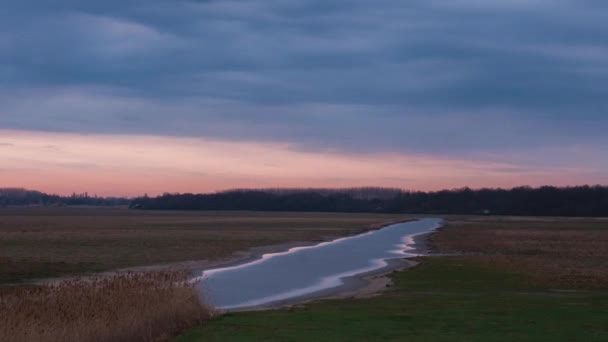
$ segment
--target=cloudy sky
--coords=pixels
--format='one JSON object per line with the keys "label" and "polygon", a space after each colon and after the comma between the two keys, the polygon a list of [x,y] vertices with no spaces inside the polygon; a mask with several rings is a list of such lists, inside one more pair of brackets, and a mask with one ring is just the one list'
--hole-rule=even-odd
{"label": "cloudy sky", "polygon": [[605,0],[305,0],[154,0],[138,1],[22,0],[3,4],[0,13],[0,186],[18,186],[60,193],[79,191],[109,195],[216,190],[235,187],[384,185],[410,189],[555,184],[608,184],[608,5]]}

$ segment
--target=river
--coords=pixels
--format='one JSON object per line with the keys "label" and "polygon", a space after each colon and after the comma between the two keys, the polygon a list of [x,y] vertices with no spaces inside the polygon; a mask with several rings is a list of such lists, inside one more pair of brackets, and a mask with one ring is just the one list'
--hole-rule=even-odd
{"label": "river", "polygon": [[282,253],[265,254],[260,259],[235,266],[206,270],[201,275],[201,288],[207,301],[217,308],[227,310],[264,307],[284,301],[299,298],[308,298],[331,289],[339,290],[345,283],[346,278],[369,273],[386,268],[391,259],[404,258],[416,256],[413,250],[414,236],[428,233],[442,226],[442,219],[428,218],[415,221],[396,224],[377,230],[350,237],[342,238],[312,246],[294,248]]}

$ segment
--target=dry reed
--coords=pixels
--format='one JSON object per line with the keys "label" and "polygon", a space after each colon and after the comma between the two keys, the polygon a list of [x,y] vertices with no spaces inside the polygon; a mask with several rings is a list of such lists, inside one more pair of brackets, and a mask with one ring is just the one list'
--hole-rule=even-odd
{"label": "dry reed", "polygon": [[153,272],[149,273],[124,273],[111,276],[68,281],[31,288],[0,289],[0,341],[13,342],[23,342],[44,341],[49,342],[92,341],[97,342],[116,341],[163,341],[183,330],[198,324],[210,318],[214,312],[201,302],[197,289],[197,285],[187,281],[187,272]]}

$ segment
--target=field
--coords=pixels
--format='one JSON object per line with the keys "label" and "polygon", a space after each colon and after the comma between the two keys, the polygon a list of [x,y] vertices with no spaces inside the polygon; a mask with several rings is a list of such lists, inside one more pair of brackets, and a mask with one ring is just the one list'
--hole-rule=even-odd
{"label": "field", "polygon": [[608,220],[602,219],[460,217],[447,217],[448,225],[432,237],[430,243],[439,255],[419,258],[420,266],[392,274],[394,286],[376,298],[352,300],[328,300],[297,307],[272,311],[226,314],[177,338],[176,342],[213,341],[248,341],[253,335],[257,340],[280,341],[402,341],[608,341],[608,257]]}
{"label": "field", "polygon": [[505,270],[526,276],[529,282],[548,288],[583,289],[608,289],[608,219],[546,218],[517,218],[513,217],[499,218],[462,218],[454,217],[449,219],[448,224],[440,233],[432,236],[431,240],[438,252],[464,254],[471,259],[497,269]]}
{"label": "field", "polygon": [[311,242],[356,233],[391,222],[405,220],[412,216],[392,215],[318,213],[210,212],[163,212],[131,211],[120,208],[65,208],[0,208],[0,286],[0,314],[15,319],[3,322],[0,337],[23,335],[22,341],[37,341],[36,333],[57,340],[81,340],[86,336],[99,336],[99,341],[119,340],[146,341],[170,338],[180,331],[186,332],[175,338],[176,342],[273,340],[280,341],[365,341],[369,340],[448,341],[607,341],[608,335],[608,219],[484,217],[446,216],[447,225],[429,238],[429,246],[436,254],[419,258],[420,266],[390,275],[395,284],[377,297],[353,300],[326,300],[285,309],[258,312],[226,314],[207,320],[215,314],[196,301],[190,286],[181,286],[170,273],[122,275],[90,281],[72,281],[52,287],[26,285],[45,278],[87,274],[92,272],[193,260],[228,260],[251,248],[300,241]]}
{"label": "field", "polygon": [[72,275],[130,267],[161,264],[191,260],[221,260],[233,257],[233,253],[245,251],[250,248],[296,241],[317,241],[328,238],[352,234],[389,222],[406,218],[402,215],[310,213],[212,212],[166,212],[134,211],[121,208],[34,208],[0,208],[0,284],[22,284],[44,278]]}

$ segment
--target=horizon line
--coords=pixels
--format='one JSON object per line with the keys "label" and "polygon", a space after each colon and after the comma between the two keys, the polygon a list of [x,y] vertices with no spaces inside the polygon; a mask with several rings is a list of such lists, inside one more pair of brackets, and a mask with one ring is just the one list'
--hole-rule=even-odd
{"label": "horizon line", "polygon": [[208,192],[170,192],[168,191],[151,195],[147,193],[133,196],[117,195],[100,196],[95,193],[84,192],[58,193],[47,192],[43,190],[15,186],[5,187],[0,187],[0,192],[5,191],[27,191],[38,192],[49,196],[70,197],[75,195],[79,196],[86,195],[92,198],[103,198],[134,199],[144,197],[159,197],[167,195],[210,195],[234,192],[251,192],[290,191],[309,192],[322,191],[330,191],[334,192],[360,190],[379,190],[400,192],[405,193],[409,192],[428,193],[436,193],[446,191],[450,191],[469,190],[473,191],[490,190],[500,190],[509,191],[521,188],[537,189],[546,188],[553,188],[562,189],[588,187],[608,187],[608,184],[596,184],[586,183],[584,184],[556,185],[547,184],[535,186],[527,185],[521,185],[510,187],[502,187],[498,186],[494,187],[476,187],[464,186],[440,189],[438,190],[419,190],[393,187],[371,186],[337,187],[333,188],[329,187],[304,187],[300,188],[294,187],[234,188],[230,188]]}

